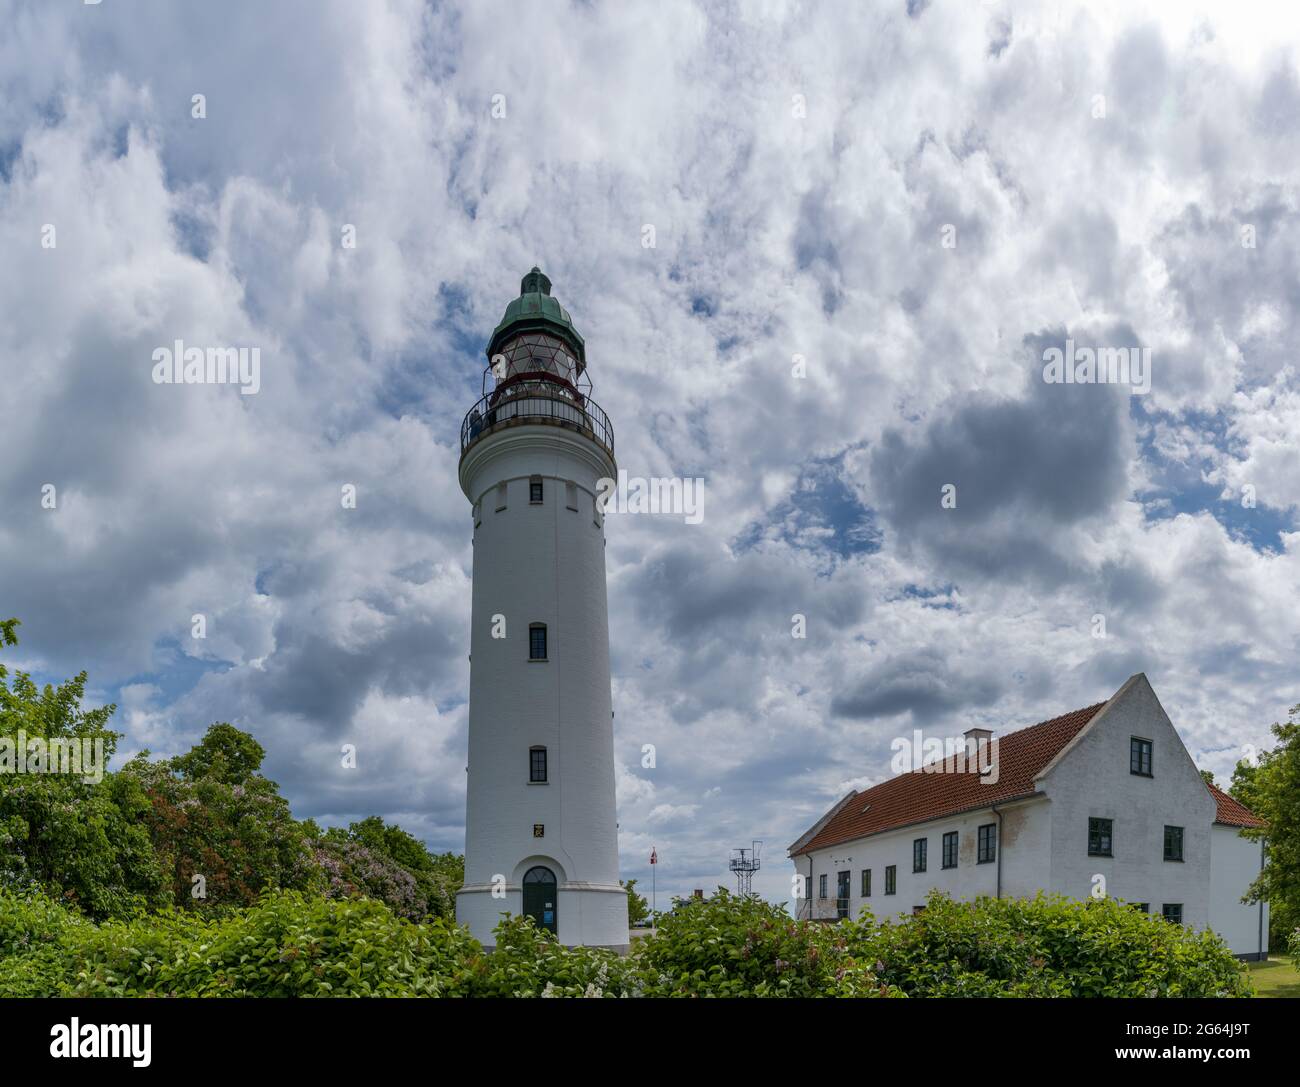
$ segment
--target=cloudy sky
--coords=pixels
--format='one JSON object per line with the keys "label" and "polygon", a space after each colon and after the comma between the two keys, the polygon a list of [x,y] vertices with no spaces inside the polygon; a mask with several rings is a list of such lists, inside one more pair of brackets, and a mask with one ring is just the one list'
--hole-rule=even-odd
{"label": "cloudy sky", "polygon": [[[218,719],[253,731],[296,814],[332,824],[379,812],[441,849],[463,849],[472,523],[456,480],[458,424],[479,392],[486,339],[529,265],[541,264],[586,339],[595,397],[615,422],[620,463],[631,475],[702,477],[705,518],[610,516],[608,568],[623,873],[648,882],[652,843],[665,893],[725,883],[728,848],[764,839],[768,864],[755,886],[778,900],[791,890],[784,848],[844,792],[887,777],[891,740],[918,727],[948,736],[978,723],[1004,732],[1108,697],[1130,673],[1145,671],[1198,763],[1222,776],[1300,697],[1300,88],[1297,15],[1284,5],[949,3],[578,3],[510,3],[0,0],[0,612],[24,621],[11,662],[53,680],[87,668],[96,701],[116,701],[124,751],[181,752]],[[260,347],[261,390],[154,384],[152,352],[175,342]],[[1044,383],[1043,351],[1066,343],[1151,349],[1152,389]],[[358,769],[340,767],[341,744],[357,744]]]}

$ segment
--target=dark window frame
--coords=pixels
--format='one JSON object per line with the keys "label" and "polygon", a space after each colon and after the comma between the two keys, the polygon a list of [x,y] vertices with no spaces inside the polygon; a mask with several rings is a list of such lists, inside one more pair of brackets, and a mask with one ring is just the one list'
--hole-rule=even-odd
{"label": "dark window frame", "polygon": [[529,784],[548,783],[548,758],[547,747],[540,745],[535,745],[529,748]]}
{"label": "dark window frame", "polygon": [[927,871],[928,861],[928,838],[922,838],[913,840],[913,873],[923,873]]}
{"label": "dark window frame", "polygon": [[954,869],[958,867],[959,847],[959,831],[953,831],[942,834],[942,846],[941,869]]}
{"label": "dark window frame", "polygon": [[896,894],[896,879],[897,865],[890,865],[885,867],[885,884],[884,895],[892,895]]}
{"label": "dark window frame", "polygon": [[530,504],[543,504],[544,500],[544,492],[543,481],[541,477],[531,477],[529,481],[529,497]]}
{"label": "dark window frame", "polygon": [[[1181,826],[1165,825],[1163,843],[1163,860],[1169,862],[1184,862],[1184,852],[1185,828]],[[1171,849],[1171,843],[1176,845],[1176,849]],[[1170,832],[1176,832],[1172,836]]]}
{"label": "dark window frame", "polygon": [[[529,627],[529,661],[545,661],[549,659],[548,631],[545,623],[531,623]],[[540,632],[540,646],[536,637]]]}
{"label": "dark window frame", "polygon": [[1132,736],[1130,740],[1130,775],[1153,778],[1153,741],[1140,737]]}
{"label": "dark window frame", "polygon": [[1113,819],[1098,817],[1089,817],[1088,824],[1088,856],[1113,857]]}
{"label": "dark window frame", "polygon": [[819,876],[819,882],[818,886],[819,892],[819,900],[823,901],[827,900],[828,880],[828,875],[824,873]]}
{"label": "dark window frame", "polygon": [[981,824],[977,829],[977,864],[994,863],[997,857],[997,823]]}
{"label": "dark window frame", "polygon": [[[1162,903],[1162,919],[1181,925],[1183,924],[1183,903]],[[1176,911],[1176,916],[1171,916],[1171,911]]]}
{"label": "dark window frame", "polygon": [[871,869],[868,868],[861,871],[860,880],[860,897],[871,897]]}

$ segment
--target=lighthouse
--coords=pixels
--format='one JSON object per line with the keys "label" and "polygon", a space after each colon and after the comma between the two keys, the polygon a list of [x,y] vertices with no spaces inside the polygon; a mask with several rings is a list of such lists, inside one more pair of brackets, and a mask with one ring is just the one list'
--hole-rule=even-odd
{"label": "lighthouse", "polygon": [[488,341],[482,398],[465,415],[460,437],[459,483],[473,510],[473,561],[465,881],[457,896],[456,916],[485,946],[494,944],[493,929],[504,913],[527,915],[565,944],[625,948],[629,940],[626,891],[619,883],[603,514],[599,481],[617,478],[612,426],[591,395],[583,342],[568,313],[551,294],[551,281],[534,266]]}

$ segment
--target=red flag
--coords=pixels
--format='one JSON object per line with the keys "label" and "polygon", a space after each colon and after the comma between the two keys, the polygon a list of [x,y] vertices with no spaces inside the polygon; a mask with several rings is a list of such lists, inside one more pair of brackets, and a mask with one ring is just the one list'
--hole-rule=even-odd
{"label": "red flag", "polygon": [[653,846],[652,851],[650,858],[650,865],[657,865],[657,852]]}

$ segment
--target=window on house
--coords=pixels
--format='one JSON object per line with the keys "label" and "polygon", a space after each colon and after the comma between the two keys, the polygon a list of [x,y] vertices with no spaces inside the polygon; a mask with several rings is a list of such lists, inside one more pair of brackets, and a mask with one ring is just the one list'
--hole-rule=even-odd
{"label": "window on house", "polygon": [[495,512],[501,512],[507,508],[507,483],[503,482],[498,484],[496,494],[496,499]]}
{"label": "window on house", "polygon": [[577,488],[574,482],[570,481],[566,483],[566,508],[574,512],[578,512],[577,495]]}
{"label": "window on house", "polygon": [[1168,861],[1184,861],[1183,850],[1184,829],[1183,827],[1165,825],[1164,833],[1163,860]]}
{"label": "window on house", "polygon": [[885,888],[884,893],[887,895],[892,895],[896,893],[896,865],[891,865],[885,867]]}
{"label": "window on house", "polygon": [[1088,822],[1088,855],[1108,857],[1112,856],[1112,819],[1090,818]]}
{"label": "window on house", "polygon": [[1133,908],[1138,911],[1144,913],[1150,913],[1150,904],[1146,902],[1132,904]]}
{"label": "window on house", "polygon": [[1130,774],[1152,777],[1152,761],[1153,746],[1152,741],[1132,736],[1130,743]]}
{"label": "window on house", "polygon": [[914,840],[913,847],[913,872],[925,872],[927,867],[927,857],[928,839],[923,838]]}
{"label": "window on house", "polygon": [[530,749],[530,783],[547,783],[547,749],[543,746],[535,746]]}
{"label": "window on house", "polygon": [[1183,920],[1183,907],[1181,903],[1166,903],[1162,905],[1162,915],[1164,919],[1172,922],[1181,925]]}
{"label": "window on house", "polygon": [[997,824],[986,824],[978,827],[977,834],[977,863],[988,863],[996,860],[997,840]]}
{"label": "window on house", "polygon": [[861,873],[861,897],[871,897],[871,869],[864,869]]}
{"label": "window on house", "polygon": [[837,890],[836,903],[837,915],[840,919],[849,917],[851,871],[839,871],[837,875]]}
{"label": "window on house", "polygon": [[827,887],[828,877],[825,873],[819,876],[819,899],[825,900],[827,897]]}
{"label": "window on house", "polygon": [[958,831],[944,833],[942,840],[942,867],[946,869],[958,867]]}
{"label": "window on house", "polygon": [[530,503],[535,504],[539,504],[543,502],[543,482],[540,476],[535,476],[530,478],[529,487],[530,499]]}
{"label": "window on house", "polygon": [[545,624],[536,623],[529,626],[529,660],[544,660],[548,659],[547,629]]}
{"label": "window on house", "polygon": [[809,876],[804,877],[804,895],[805,899],[811,898],[811,884],[812,878],[810,874]]}
{"label": "window on house", "polygon": [[919,915],[924,913],[926,909],[926,905],[914,905],[912,912],[914,916]]}

